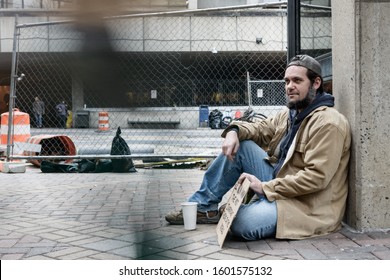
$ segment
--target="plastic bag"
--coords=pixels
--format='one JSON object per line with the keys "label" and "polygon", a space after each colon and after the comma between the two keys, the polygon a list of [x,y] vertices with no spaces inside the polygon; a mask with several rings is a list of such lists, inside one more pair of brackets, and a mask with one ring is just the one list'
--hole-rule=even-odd
{"label": "plastic bag", "polygon": [[[110,154],[113,155],[131,155],[130,149],[125,140],[120,136],[121,132],[121,130],[119,126],[116,133],[116,135],[112,142],[111,150]],[[112,171],[115,172],[136,172],[133,162],[131,158],[124,158],[122,159],[112,159]]]}
{"label": "plastic bag", "polygon": [[222,112],[217,109],[215,109],[211,111],[209,115],[209,124],[210,128],[214,129],[218,129],[222,128],[221,126],[222,120],[222,116],[223,116]]}
{"label": "plastic bag", "polygon": [[42,161],[40,165],[40,168],[43,173],[74,173],[78,172],[78,169],[77,164],[67,164],[55,163],[48,161]]}
{"label": "plastic bag", "polygon": [[223,118],[221,124],[221,128],[224,129],[228,127],[232,121],[232,118],[230,116],[226,116],[224,117]]}

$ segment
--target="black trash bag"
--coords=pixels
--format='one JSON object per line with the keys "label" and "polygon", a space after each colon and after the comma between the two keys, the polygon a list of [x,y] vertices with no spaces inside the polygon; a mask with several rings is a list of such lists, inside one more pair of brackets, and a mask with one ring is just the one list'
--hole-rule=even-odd
{"label": "black trash bag", "polygon": [[81,173],[98,173],[109,172],[113,172],[113,165],[111,160],[97,159],[93,160],[93,161],[86,159],[82,159],[78,164],[78,172]]}
{"label": "black trash bag", "polygon": [[[113,172],[113,162],[110,160],[106,159],[98,159],[96,163],[96,167],[94,172],[96,173]],[[134,171],[136,170],[132,171],[130,172],[136,172]]]}
{"label": "black trash bag", "polygon": [[223,117],[221,124],[221,128],[224,129],[228,127],[232,121],[232,118],[228,116],[224,116],[226,117]]}
{"label": "black trash bag", "polygon": [[[121,132],[121,130],[119,126],[116,133],[116,135],[112,142],[111,153],[109,154],[114,155],[131,155],[130,149],[125,140],[120,136]],[[124,158],[122,159],[112,159],[112,171],[115,172],[136,172],[133,162],[131,158]]]}
{"label": "black trash bag", "polygon": [[215,109],[211,111],[209,115],[209,124],[210,128],[214,129],[218,129],[222,128],[221,126],[223,113],[217,109]]}
{"label": "black trash bag", "polygon": [[83,159],[79,162],[78,163],[78,169],[79,173],[85,173],[94,172],[96,168],[96,163],[93,161],[87,159]]}
{"label": "black trash bag", "polygon": [[40,164],[40,168],[43,173],[76,173],[78,172],[78,168],[77,164],[69,164],[55,163],[48,161],[42,161]]}

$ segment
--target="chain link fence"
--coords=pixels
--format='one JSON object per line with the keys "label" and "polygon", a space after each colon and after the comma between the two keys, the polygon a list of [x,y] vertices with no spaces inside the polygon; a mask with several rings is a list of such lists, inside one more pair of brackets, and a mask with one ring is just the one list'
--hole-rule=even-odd
{"label": "chain link fence", "polygon": [[[11,108],[29,116],[29,124],[23,116],[23,123],[17,123],[18,118],[13,118],[13,123],[1,123],[2,137],[9,129],[14,137],[6,144],[12,147],[11,158],[25,158],[38,161],[44,159],[115,158],[110,155],[112,140],[119,126],[134,158],[163,157],[175,158],[186,157],[214,157],[220,152],[221,130],[211,128],[207,125],[209,112],[216,109],[233,117],[251,107],[269,118],[281,109],[285,102],[283,78],[286,61],[287,36],[286,1],[274,5],[262,4],[233,8],[218,8],[201,10],[131,15],[91,21],[60,21],[16,25],[14,97],[11,95]],[[318,42],[307,46],[319,53],[330,48],[331,28],[319,19],[319,15],[330,22],[329,15],[315,13],[306,15],[308,20],[317,22],[326,29],[317,30],[309,22],[310,30],[305,32],[305,41]],[[37,106],[32,104],[37,96],[44,104],[42,123],[36,118]],[[23,145],[14,145],[18,133],[26,136]],[[61,115],[58,104],[63,104],[66,108],[65,114]],[[23,127],[28,128],[27,132],[16,132]],[[316,37],[324,38],[319,43]]]}
{"label": "chain link fence", "polygon": [[[332,27],[331,14],[331,10],[330,3],[327,4],[330,6],[321,6],[309,4],[315,1],[301,1],[300,23],[301,29],[301,39],[300,43],[301,47],[301,53],[305,53],[310,55],[313,57],[318,57],[327,54],[331,52],[331,44],[332,38],[331,33]],[[324,2],[331,2],[329,1],[321,1]]]}
{"label": "chain link fence", "polygon": [[286,101],[285,95],[284,80],[249,80],[248,82],[249,102],[248,102],[250,106],[281,106],[285,105]]}

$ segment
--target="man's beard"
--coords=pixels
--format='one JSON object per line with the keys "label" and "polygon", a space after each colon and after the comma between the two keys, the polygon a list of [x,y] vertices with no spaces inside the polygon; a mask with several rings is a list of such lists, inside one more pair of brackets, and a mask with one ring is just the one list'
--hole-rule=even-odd
{"label": "man's beard", "polygon": [[316,94],[316,90],[311,87],[310,87],[307,95],[303,100],[293,101],[291,101],[287,103],[287,107],[290,109],[302,110],[309,106],[313,101],[315,98]]}

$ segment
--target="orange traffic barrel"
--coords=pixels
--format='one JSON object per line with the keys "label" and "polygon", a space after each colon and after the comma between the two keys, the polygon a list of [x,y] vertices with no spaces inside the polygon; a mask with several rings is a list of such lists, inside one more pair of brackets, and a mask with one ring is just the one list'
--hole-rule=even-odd
{"label": "orange traffic barrel", "polygon": [[108,112],[99,112],[98,121],[98,127],[99,131],[105,131],[109,130],[109,117]]}
{"label": "orange traffic barrel", "polygon": [[[23,155],[32,156],[61,156],[59,155],[71,156],[76,155],[76,148],[72,140],[68,136],[64,135],[36,135],[27,139],[27,143],[32,144],[37,144],[41,145],[40,152],[32,151],[25,151]],[[39,167],[41,161],[33,158],[30,162]],[[69,162],[73,160],[68,160],[65,162]]]}
{"label": "orange traffic barrel", "polygon": [[[15,108],[12,113],[12,130],[10,139],[12,144],[15,142],[25,142],[31,136],[30,131],[30,118],[29,114],[22,112]],[[1,115],[1,133],[0,131],[1,144],[3,145],[7,144],[9,124],[9,113],[7,112],[2,114]]]}

